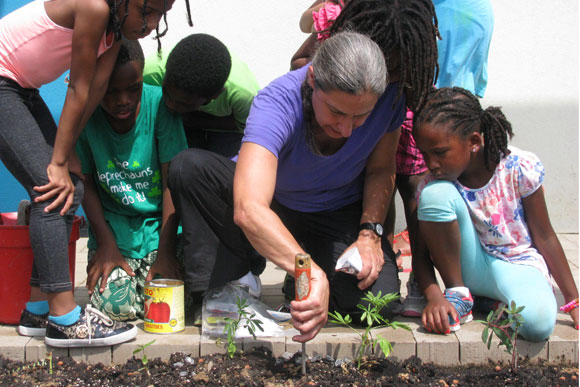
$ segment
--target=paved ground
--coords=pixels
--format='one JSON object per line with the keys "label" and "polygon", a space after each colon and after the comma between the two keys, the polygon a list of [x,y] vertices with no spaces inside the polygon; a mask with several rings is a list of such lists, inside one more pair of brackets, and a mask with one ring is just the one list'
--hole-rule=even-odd
{"label": "paved ground", "polygon": [[[52,350],[55,355],[72,357],[76,360],[91,363],[100,362],[104,364],[120,363],[133,356],[133,351],[140,346],[155,340],[147,349],[147,356],[168,359],[172,352],[185,352],[196,356],[225,351],[213,341],[202,340],[199,329],[188,323],[184,332],[170,335],[161,335],[151,334],[143,331],[143,322],[138,320],[139,333],[136,339],[124,344],[111,347],[65,349],[45,347],[43,340],[18,336],[14,326],[0,325],[0,354],[18,360],[34,361],[44,358],[47,352]],[[486,362],[488,358],[496,359],[507,358],[507,354],[494,346],[488,351],[481,340],[482,325],[474,322],[465,325],[457,332],[446,336],[430,334],[421,327],[419,319],[402,318],[399,320],[408,323],[413,331],[385,329],[381,334],[393,343],[394,350],[391,356],[397,359],[404,359],[415,354],[424,361],[429,361],[441,364],[459,364]],[[519,341],[519,349],[521,353],[535,359],[557,360],[562,357],[578,362],[578,332],[574,329],[568,316],[560,313],[555,331],[549,341],[538,343]],[[327,327],[312,341],[307,344],[306,349],[309,355],[321,354],[341,358],[347,356],[352,358],[359,343],[358,335],[347,329],[336,327]],[[262,277],[264,292],[262,300],[274,308],[282,302],[281,286],[284,275],[283,271],[269,263]],[[86,238],[82,238],[77,242],[76,285],[75,294],[79,304],[86,304],[88,297],[85,287],[86,279]],[[277,357],[285,352],[295,352],[300,350],[300,345],[292,341],[290,337],[244,340],[242,344],[245,350],[255,346],[267,346]],[[560,234],[559,237],[565,250],[577,284],[578,282],[578,234]],[[406,284],[409,275],[407,271],[400,274],[402,283],[401,289],[402,295],[406,296]],[[556,287],[556,292],[559,306],[563,304],[562,296]],[[405,261],[405,267],[409,267],[411,262]]]}

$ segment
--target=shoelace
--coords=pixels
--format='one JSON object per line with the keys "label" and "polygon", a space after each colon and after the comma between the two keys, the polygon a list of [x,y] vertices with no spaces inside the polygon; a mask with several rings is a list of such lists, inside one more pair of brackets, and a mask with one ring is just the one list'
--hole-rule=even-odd
{"label": "shoelace", "polygon": [[92,324],[94,319],[94,323],[98,323],[99,321],[103,324],[110,327],[114,324],[113,320],[106,315],[94,308],[89,304],[85,307],[85,316],[87,323],[88,332],[89,340],[89,344],[91,344],[92,338],[92,328],[91,324]]}

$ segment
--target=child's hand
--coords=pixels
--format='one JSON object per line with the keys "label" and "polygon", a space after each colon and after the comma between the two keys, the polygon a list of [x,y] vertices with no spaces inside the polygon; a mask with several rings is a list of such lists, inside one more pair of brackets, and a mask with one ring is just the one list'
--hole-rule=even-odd
{"label": "child's hand", "polygon": [[451,315],[454,320],[458,320],[459,318],[456,310],[452,304],[448,302],[442,294],[441,295],[432,300],[429,301],[422,313],[422,322],[425,328],[430,332],[442,334],[449,334],[450,332],[448,315]]}
{"label": "child's hand", "polygon": [[51,163],[47,168],[47,175],[50,183],[39,187],[37,186],[33,187],[34,190],[44,194],[36,198],[34,202],[41,202],[57,196],[52,203],[45,208],[45,212],[49,212],[64,204],[60,212],[60,215],[64,216],[68,211],[73,203],[75,189],[69,174],[68,165],[58,166]]}
{"label": "child's hand", "polygon": [[158,256],[156,260],[150,269],[148,273],[145,281],[152,281],[158,273],[162,278],[171,279],[183,279],[183,270],[181,266],[178,262],[176,258],[169,255],[164,255],[158,251]]}
{"label": "child's hand", "polygon": [[105,289],[109,276],[115,267],[121,267],[130,276],[135,276],[135,274],[120,252],[116,244],[114,246],[106,245],[100,246],[93,257],[89,262],[87,268],[87,285],[89,296],[93,293],[95,286],[101,278],[99,292],[102,293]]}

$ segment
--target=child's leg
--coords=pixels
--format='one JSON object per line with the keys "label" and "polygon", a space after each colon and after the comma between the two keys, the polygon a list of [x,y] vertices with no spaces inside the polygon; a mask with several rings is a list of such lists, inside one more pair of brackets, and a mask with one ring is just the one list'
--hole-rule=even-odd
{"label": "child's leg", "polygon": [[[127,263],[135,273],[134,277],[129,276],[126,271],[119,267],[114,268],[106,280],[105,290],[101,293],[99,291],[102,277],[98,282],[93,293],[90,298],[91,304],[97,309],[106,314],[113,319],[119,321],[127,321],[136,319],[138,317],[143,319],[143,288],[148,271],[151,265],[155,260],[157,251],[154,251],[142,259],[124,258]],[[88,258],[89,262],[94,257],[96,250],[90,249],[88,253]]]}
{"label": "child's leg", "polygon": [[60,216],[58,209],[45,214],[44,210],[52,201],[35,203],[34,199],[39,196],[32,188],[48,183],[46,169],[51,157],[56,133],[56,126],[49,111],[36,90],[26,90],[4,78],[0,78],[0,153],[0,157],[7,168],[19,181],[28,192],[32,204],[30,218],[30,236],[34,257],[34,266],[31,281],[33,298],[43,298],[40,292],[51,293],[45,298],[49,299],[52,314],[57,315],[66,313],[75,307],[68,267],[68,243],[74,213],[79,205],[82,194],[82,183],[76,177],[72,177],[75,184],[75,200],[67,216]]}
{"label": "child's leg", "polygon": [[515,264],[489,257],[492,283],[495,287],[493,298],[500,300],[508,305],[513,301],[519,306],[526,306],[521,314],[525,321],[520,331],[521,336],[530,341],[541,341],[547,339],[553,331],[556,322],[557,312],[557,303],[551,286],[539,270],[531,266]]}
{"label": "child's leg", "polygon": [[[486,270],[485,254],[479,241],[479,237],[471,220],[468,209],[456,188],[452,183],[445,181],[433,181],[426,186],[421,193],[418,211],[418,220],[424,222],[446,223],[457,222],[459,236],[459,253],[451,251],[447,254],[437,253],[438,248],[444,250],[450,247],[441,242],[438,246],[427,246],[430,250],[433,262],[439,271],[447,287],[455,286],[459,283],[466,284],[474,278],[479,278]],[[449,262],[448,257],[454,255],[460,259],[456,262]]]}

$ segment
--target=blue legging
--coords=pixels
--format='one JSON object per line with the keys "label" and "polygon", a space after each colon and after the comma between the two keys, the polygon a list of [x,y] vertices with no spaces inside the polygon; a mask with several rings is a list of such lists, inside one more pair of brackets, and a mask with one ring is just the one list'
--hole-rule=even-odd
{"label": "blue legging", "polygon": [[470,217],[468,208],[454,185],[446,181],[433,181],[426,186],[422,192],[419,200],[418,217],[419,221],[440,222],[450,222],[457,220],[461,236],[461,270],[464,284],[474,294],[499,300],[507,304],[514,300],[518,306],[526,306],[521,314],[525,321],[520,331],[523,338],[532,341],[541,341],[547,339],[552,332],[556,321],[557,305],[555,297],[550,284],[537,268],[530,266],[510,263],[494,257],[485,252],[475,228]]}

